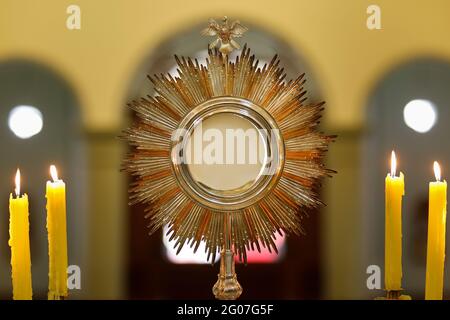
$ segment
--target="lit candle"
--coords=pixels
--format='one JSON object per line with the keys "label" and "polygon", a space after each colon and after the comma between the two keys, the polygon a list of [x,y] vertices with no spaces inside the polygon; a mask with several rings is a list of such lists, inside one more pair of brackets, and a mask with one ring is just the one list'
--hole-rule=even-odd
{"label": "lit candle", "polygon": [[434,161],[434,169],[436,181],[429,184],[429,208],[428,231],[427,256],[426,275],[426,285],[425,300],[442,300],[443,294],[443,280],[444,270],[445,248],[446,218],[447,194],[447,185],[446,181],[441,181],[441,171],[438,163]]}
{"label": "lit candle", "polygon": [[17,172],[15,182],[15,199],[11,192],[9,205],[10,207],[10,220],[9,231],[10,235],[9,244],[11,248],[11,258],[12,276],[13,296],[13,300],[32,300],[32,294],[31,261],[30,254],[29,231],[29,225],[28,196],[25,194],[21,196],[20,193],[20,172],[18,169]]}
{"label": "lit candle", "polygon": [[402,172],[400,172],[399,176],[396,176],[396,166],[397,166],[395,153],[392,150],[391,159],[391,171],[387,176],[385,180],[385,287],[387,291],[398,291],[402,289],[401,285],[402,275],[402,198],[404,195],[404,177]]}
{"label": "lit candle", "polygon": [[67,284],[67,269],[68,265],[67,246],[66,219],[66,206],[65,183],[58,178],[56,167],[52,165],[50,171],[53,181],[48,181],[46,187],[47,209],[47,225],[48,235],[49,257],[49,283],[48,300],[60,299],[68,295]]}

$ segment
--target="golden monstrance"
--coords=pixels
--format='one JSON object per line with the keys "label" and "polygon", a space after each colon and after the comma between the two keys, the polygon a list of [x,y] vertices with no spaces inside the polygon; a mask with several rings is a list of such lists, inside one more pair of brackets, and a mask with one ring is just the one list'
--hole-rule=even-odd
{"label": "golden monstrance", "polygon": [[[241,48],[234,38],[241,36],[248,30],[237,21],[229,23],[226,16],[220,24],[211,18],[202,35],[215,37],[209,48],[209,56],[203,65],[195,59],[174,56],[178,65],[178,76],[165,75],[149,77],[157,94],[129,103],[138,117],[123,135],[132,147],[124,162],[124,168],[136,178],[130,189],[132,203],[145,203],[151,233],[166,225],[178,251],[188,244],[196,252],[201,242],[205,242],[208,258],[214,263],[217,253],[221,256],[220,271],[213,292],[217,299],[237,299],[243,291],[234,272],[234,256],[246,263],[248,250],[265,248],[278,252],[274,240],[277,234],[301,234],[301,218],[307,210],[321,205],[317,192],[321,178],[332,175],[333,171],[324,167],[322,160],[333,137],[319,132],[317,128],[324,103],[307,103],[304,88],[304,74],[288,82],[276,56],[263,67],[245,45],[235,59],[231,60],[228,54]],[[249,152],[256,147],[256,158]],[[243,158],[259,160],[238,162]]]}

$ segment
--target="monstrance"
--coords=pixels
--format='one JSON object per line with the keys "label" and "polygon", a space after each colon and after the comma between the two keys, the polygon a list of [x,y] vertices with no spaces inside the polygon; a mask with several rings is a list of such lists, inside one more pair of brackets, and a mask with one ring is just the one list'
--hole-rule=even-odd
{"label": "monstrance", "polygon": [[[277,56],[262,67],[246,45],[234,60],[230,59],[229,54],[241,46],[232,38],[241,36],[248,29],[236,21],[230,24],[225,16],[221,24],[212,19],[201,34],[217,37],[209,46],[206,64],[199,63],[197,59],[175,57],[178,67],[178,76],[165,75],[149,77],[157,94],[130,103],[138,118],[123,134],[132,148],[124,162],[124,168],[134,176],[136,181],[130,188],[131,203],[147,203],[146,216],[150,221],[150,234],[166,225],[178,251],[189,244],[195,253],[203,241],[209,258],[214,263],[217,253],[221,257],[220,272],[212,291],[217,299],[236,299],[243,293],[234,269],[235,256],[246,263],[248,250],[265,248],[278,252],[275,243],[276,234],[301,234],[301,221],[304,211],[322,204],[316,193],[321,179],[334,173],[322,164],[323,156],[334,137],[321,133],[317,129],[324,103],[306,103],[304,74],[293,80],[286,81]],[[246,149],[257,149],[258,161],[249,161],[252,157]]]}

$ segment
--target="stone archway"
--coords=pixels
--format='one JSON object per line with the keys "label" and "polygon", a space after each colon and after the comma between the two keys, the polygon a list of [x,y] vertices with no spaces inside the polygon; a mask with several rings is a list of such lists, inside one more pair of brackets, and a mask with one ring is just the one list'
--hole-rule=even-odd
{"label": "stone archway", "polygon": [[[131,298],[180,298],[189,296],[191,298],[211,298],[211,283],[215,277],[215,272],[207,265],[186,264],[181,266],[169,262],[166,257],[159,233],[148,237],[143,216],[144,206],[133,206],[130,210],[130,251],[129,274]],[[284,257],[280,262],[268,265],[261,264],[244,267],[239,264],[238,268],[242,268],[240,274],[243,283],[247,282],[247,298],[318,298],[320,294],[320,273],[319,260],[321,247],[319,238],[320,228],[317,213],[313,212],[304,224],[307,235],[300,238],[292,237],[288,240],[288,248]],[[199,32],[203,26],[194,26],[184,30],[165,41],[145,57],[131,82],[128,98],[130,100],[153,94],[151,83],[145,78],[149,74],[169,73],[176,75],[174,55],[198,58],[200,63],[206,58],[208,39],[200,37]],[[303,57],[297,55],[290,46],[275,36],[256,26],[250,26],[250,31],[241,42],[241,46],[246,42],[259,61],[270,61],[277,52],[282,65],[288,72],[288,78],[293,78],[306,71],[309,98],[312,102],[320,99],[321,91],[314,78],[311,68]],[[263,277],[268,280],[267,290],[261,291],[256,283]]]}
{"label": "stone archway", "polygon": [[[83,247],[85,243],[83,232],[86,181],[83,174],[86,160],[81,121],[81,109],[74,92],[64,79],[47,66],[27,60],[8,60],[0,62],[0,147],[1,151],[0,162],[0,193],[2,197],[0,201],[2,214],[0,218],[0,279],[0,295],[8,299],[11,297],[10,268],[10,250],[8,246],[8,196],[12,189],[14,172],[19,166],[22,172],[24,192],[28,193],[30,200],[30,234],[34,297],[42,298],[47,296],[48,280],[48,251],[46,223],[46,213],[45,184],[49,177],[49,166],[54,163],[59,169],[61,176],[68,184],[67,203],[67,220],[68,230],[69,264],[76,264],[83,268]],[[42,132],[28,139],[20,139],[8,128],[8,115],[13,108],[21,105],[32,106],[40,110],[43,118]],[[73,296],[78,294],[74,291]]]}
{"label": "stone archway", "polygon": [[[399,65],[390,70],[377,84],[369,97],[366,111],[367,121],[367,129],[363,138],[362,160],[363,192],[363,237],[366,265],[375,264],[384,269],[384,179],[389,169],[389,157],[391,150],[395,149],[399,163],[398,167],[405,175],[405,194],[403,206],[403,287],[415,298],[422,298],[424,293],[426,252],[428,184],[433,179],[432,162],[437,159],[447,173],[450,165],[450,145],[448,141],[448,123],[450,119],[450,94],[448,88],[450,81],[450,63],[439,59],[423,57]],[[413,130],[405,123],[404,108],[407,103],[417,99],[426,99],[434,104],[437,114],[437,121],[429,131],[421,133]],[[417,114],[418,120],[424,115]]]}

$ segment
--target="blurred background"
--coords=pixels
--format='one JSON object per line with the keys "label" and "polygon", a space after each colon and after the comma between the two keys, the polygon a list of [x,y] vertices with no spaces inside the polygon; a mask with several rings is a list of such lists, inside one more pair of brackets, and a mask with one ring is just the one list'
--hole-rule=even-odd
{"label": "blurred background", "polygon": [[[121,299],[212,298],[211,288],[217,277],[218,265],[205,264],[202,256],[193,256],[188,249],[176,257],[162,231],[148,237],[142,206],[127,206],[127,186],[131,178],[118,170],[127,146],[116,137],[134,118],[125,103],[153,92],[146,74],[176,73],[173,54],[204,58],[209,40],[198,35],[210,17],[238,19],[251,30],[238,42],[247,44],[261,61],[269,60],[277,53],[290,78],[306,71],[309,101],[327,101],[321,129],[338,137],[327,155],[327,166],[338,171],[337,175],[324,182],[321,197],[327,205],[304,220],[305,236],[278,238],[281,254],[276,257],[266,252],[252,255],[248,266],[237,265],[238,278],[244,289],[243,298],[308,299],[363,299],[383,295],[381,290],[367,290],[368,265],[384,266],[384,179],[389,169],[390,151],[396,149],[400,170],[405,173],[406,191],[403,210],[404,288],[416,299],[424,297],[428,182],[433,180],[432,161],[439,160],[446,179],[450,162],[450,145],[446,123],[450,118],[450,44],[448,40],[450,3],[446,0],[420,1],[357,0],[345,1],[323,0],[257,1],[155,0],[64,1],[0,0],[0,193],[0,298],[11,298],[8,234],[8,195],[13,189],[13,178],[17,167],[21,167],[24,191],[30,195],[31,247],[34,297],[46,298],[48,265],[45,220],[45,181],[49,179],[48,166],[55,163],[68,187],[68,218],[69,264],[80,266],[82,275],[81,290],[70,291],[71,299]],[[381,30],[369,30],[366,25],[368,7],[376,3],[381,9]],[[81,10],[81,29],[69,30],[66,26],[69,5],[77,5]],[[448,284],[445,298],[450,296]]]}

